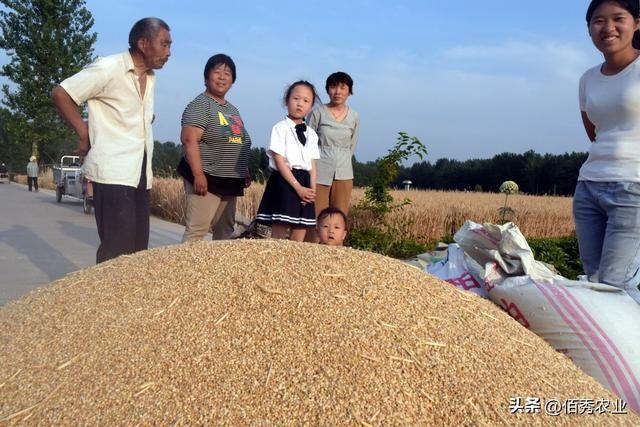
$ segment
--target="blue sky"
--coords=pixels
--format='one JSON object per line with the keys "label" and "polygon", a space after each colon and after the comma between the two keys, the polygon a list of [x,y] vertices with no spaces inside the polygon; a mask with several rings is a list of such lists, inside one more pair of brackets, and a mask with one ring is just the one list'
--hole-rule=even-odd
{"label": "blue sky", "polygon": [[350,105],[361,114],[361,137],[355,156],[360,160],[372,160],[386,152],[394,143],[399,130],[418,137],[428,147],[430,161],[443,157],[461,159],[488,157],[506,151],[521,153],[530,149],[546,154],[588,150],[589,144],[581,125],[577,99],[578,79],[584,70],[602,61],[587,35],[584,14],[588,0],[544,0],[515,2],[502,0],[344,1],[245,1],[222,2],[187,0],[173,1],[88,0],[86,5],[93,15],[98,38],[94,53],[101,56],[125,50],[130,25],[143,16],[159,16],[170,24],[174,41],[171,60],[158,74],[154,135],[157,140],[179,142],[181,113],[188,102],[203,90],[202,70],[208,57],[221,51],[230,55],[236,63],[239,77],[226,98],[238,107],[256,146],[266,146],[271,126],[285,114],[280,100],[287,84],[302,77],[315,83],[325,102],[324,81],[331,72],[347,71],[356,81]]}

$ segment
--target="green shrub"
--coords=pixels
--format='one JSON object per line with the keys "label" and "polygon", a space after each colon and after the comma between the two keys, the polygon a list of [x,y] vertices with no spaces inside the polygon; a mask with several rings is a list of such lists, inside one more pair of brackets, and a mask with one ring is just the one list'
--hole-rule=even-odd
{"label": "green shrub", "polygon": [[386,231],[377,227],[368,227],[364,228],[354,229],[350,231],[348,244],[354,248],[379,253],[393,258],[404,259],[428,251],[428,246],[419,243],[412,239],[398,239],[393,232]]}
{"label": "green shrub", "polygon": [[384,222],[385,215],[395,210],[401,209],[412,202],[408,198],[399,203],[394,204],[394,200],[389,190],[390,184],[394,181],[398,174],[401,163],[412,156],[417,156],[421,161],[427,154],[427,150],[424,144],[416,137],[410,137],[406,132],[398,132],[399,135],[393,148],[389,150],[385,156],[377,159],[375,163],[378,173],[371,183],[366,188],[364,197],[356,206],[356,208],[368,210],[377,215],[380,222]]}
{"label": "green shrub", "polygon": [[389,252],[388,256],[395,258],[401,259],[405,259],[428,251],[428,247],[425,245],[420,243],[413,239],[399,239],[394,241]]}
{"label": "green shrub", "polygon": [[428,247],[421,244],[412,239],[404,239],[397,236],[407,235],[405,232],[411,224],[408,221],[393,225],[387,221],[387,214],[393,211],[398,210],[411,203],[408,198],[399,203],[395,203],[389,191],[389,186],[397,176],[400,163],[414,155],[422,159],[427,153],[426,147],[415,137],[411,137],[403,132],[399,132],[399,136],[395,145],[385,156],[376,160],[378,174],[365,191],[365,196],[352,210],[352,215],[361,214],[370,217],[373,223],[369,226],[358,228],[350,228],[348,245],[358,249],[370,251],[396,258],[407,258],[426,251]]}
{"label": "green shrub", "polygon": [[565,237],[543,238],[531,238],[527,240],[533,252],[534,258],[538,261],[542,261],[553,265],[560,274],[568,279],[575,280],[579,274],[583,274],[583,268],[580,259],[577,238],[573,236]]}

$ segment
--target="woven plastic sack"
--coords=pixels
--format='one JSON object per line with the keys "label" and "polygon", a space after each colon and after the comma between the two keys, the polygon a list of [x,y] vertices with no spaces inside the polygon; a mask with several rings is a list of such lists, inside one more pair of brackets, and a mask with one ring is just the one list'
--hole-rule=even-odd
{"label": "woven plastic sack", "polygon": [[571,358],[575,364],[625,401],[635,411],[640,413],[640,306],[623,290],[609,285],[569,280],[554,273],[545,264],[535,261],[528,245],[517,227],[512,222],[502,226],[491,224],[481,225],[468,221],[454,237],[467,256],[485,267],[478,273],[492,301],[501,306],[515,319],[548,342],[555,349]]}
{"label": "woven plastic sack", "polygon": [[[478,281],[477,276],[473,274],[464,257],[464,253],[458,244],[449,244],[447,252],[447,257],[441,261],[428,265],[425,269],[425,271],[448,282],[462,290],[471,292],[488,299],[489,297],[481,281]],[[474,266],[477,272],[479,266]],[[470,263],[475,263],[472,259]]]}

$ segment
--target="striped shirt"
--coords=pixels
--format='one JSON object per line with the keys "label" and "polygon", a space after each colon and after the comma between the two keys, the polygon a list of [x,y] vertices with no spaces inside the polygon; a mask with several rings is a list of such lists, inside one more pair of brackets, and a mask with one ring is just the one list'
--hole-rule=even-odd
{"label": "striped shirt", "polygon": [[200,128],[204,131],[199,143],[200,155],[204,172],[212,176],[218,177],[242,179],[243,184],[247,172],[251,143],[251,139],[245,128],[238,109],[229,102],[223,105],[207,95],[202,93],[189,103],[184,112],[181,121],[182,127],[188,126]]}

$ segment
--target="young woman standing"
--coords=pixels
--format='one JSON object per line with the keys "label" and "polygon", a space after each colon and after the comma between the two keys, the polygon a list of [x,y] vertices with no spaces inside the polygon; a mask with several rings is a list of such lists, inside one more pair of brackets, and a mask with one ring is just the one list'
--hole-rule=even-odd
{"label": "young woman standing", "polygon": [[[330,99],[328,104],[321,105],[314,109],[309,118],[308,125],[317,132],[319,138],[320,158],[317,163],[316,216],[327,207],[339,208],[346,216],[349,211],[351,194],[353,186],[353,176],[352,157],[358,141],[360,124],[359,119],[359,114],[348,106],[347,102],[349,97],[353,94],[353,79],[345,72],[335,72],[327,78],[325,88]],[[319,241],[316,232],[309,232],[306,241]]]}
{"label": "young woman standing", "polygon": [[580,81],[579,95],[582,118],[586,132],[592,143],[588,158],[581,168],[574,197],[573,208],[581,259],[586,273],[590,280],[609,284],[626,290],[636,301],[640,302],[640,202],[640,70],[639,51],[634,48],[632,41],[640,25],[640,9],[638,0],[591,0],[586,16],[589,34],[596,48],[603,54],[604,62],[586,71]]}

